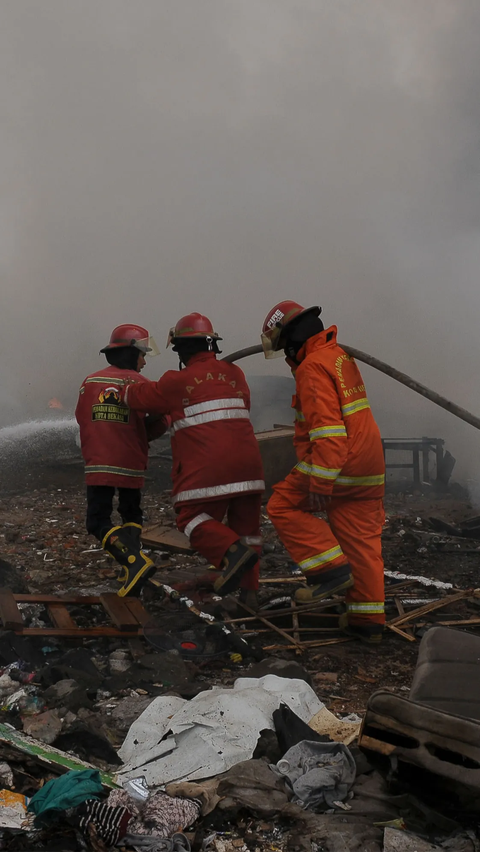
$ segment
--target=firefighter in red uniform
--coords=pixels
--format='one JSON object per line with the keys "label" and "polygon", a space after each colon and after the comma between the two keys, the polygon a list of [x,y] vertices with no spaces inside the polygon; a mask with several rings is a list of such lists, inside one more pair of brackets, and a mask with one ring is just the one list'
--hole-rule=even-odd
{"label": "firefighter in red uniform", "polygon": [[[112,332],[109,344],[102,349],[110,366],[87,377],[81,386],[76,412],[76,419],[79,424],[82,453],[85,463],[87,490],[87,530],[101,541],[103,548],[111,554],[124,569],[119,581],[123,584],[118,594],[124,596],[138,593],[142,585],[155,570],[153,563],[141,550],[142,513],[141,496],[148,456],[148,441],[159,437],[167,430],[166,418],[147,418],[142,414],[128,409],[121,399],[121,393],[126,381],[134,377],[141,384],[149,383],[147,379],[139,375],[145,364],[145,356],[155,345],[147,330],[139,326],[127,324],[119,326]],[[123,526],[113,526],[111,519],[115,489],[118,489],[118,510],[123,522]]]}
{"label": "firefighter in red uniform", "polygon": [[[381,549],[381,535],[383,523],[384,461],[381,437],[367,398],[364,384],[356,363],[336,342],[336,326],[325,329],[319,317],[320,307],[305,308],[295,302],[285,301],[272,308],[264,322],[262,340],[266,356],[283,351],[296,379],[295,414],[295,445],[299,461],[284,481],[276,485],[267,509],[281,539],[292,557],[306,575],[307,586],[296,591],[296,601],[321,600],[345,589],[347,612],[341,617],[340,628],[368,643],[380,642],[384,621],[384,570]],[[314,514],[322,509],[327,513],[328,523]]]}
{"label": "firefighter in red uniform", "polygon": [[172,497],[177,515],[177,527],[186,534],[194,548],[222,572],[215,582],[216,592],[224,596],[241,586],[241,600],[255,607],[259,573],[261,495],[264,489],[263,470],[259,449],[249,417],[250,393],[243,373],[237,365],[217,361],[219,337],[208,318],[195,312],[182,318],[170,332],[169,339],[180,360],[181,371],[169,371],[156,382],[129,384],[123,397],[131,410],[171,416],[173,467],[172,474],[173,486]]}

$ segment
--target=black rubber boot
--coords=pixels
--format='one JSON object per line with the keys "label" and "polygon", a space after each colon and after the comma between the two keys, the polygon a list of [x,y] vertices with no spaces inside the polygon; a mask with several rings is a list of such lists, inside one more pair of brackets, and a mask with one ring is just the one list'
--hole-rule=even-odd
{"label": "black rubber boot", "polygon": [[348,613],[345,613],[340,616],[339,623],[340,630],[346,635],[357,639],[366,644],[373,645],[377,645],[381,643],[384,629],[383,625],[375,623],[360,625],[349,624],[348,617]]}
{"label": "black rubber boot", "polygon": [[122,529],[129,538],[133,541],[135,545],[141,548],[141,537],[143,529],[142,525],[132,522],[127,522],[122,525]]}
{"label": "black rubber boot", "polygon": [[120,597],[138,595],[143,585],[155,572],[155,565],[141,550],[139,545],[134,543],[130,533],[126,533],[122,527],[117,526],[111,529],[104,538],[101,546],[114,557],[124,570],[123,574],[118,578],[123,587],[117,593]]}
{"label": "black rubber boot", "polygon": [[247,546],[239,540],[231,545],[224,556],[222,563],[224,567],[221,574],[214,583],[214,588],[217,593],[222,596],[226,595],[236,590],[240,585],[242,576],[248,571],[255,566],[258,560],[258,553],[251,548]]}
{"label": "black rubber boot", "polygon": [[332,596],[353,586],[354,582],[350,566],[348,563],[325,571],[325,570],[313,575],[307,576],[307,585],[296,590],[295,595],[295,601],[298,603],[309,603],[313,601],[318,601]]}

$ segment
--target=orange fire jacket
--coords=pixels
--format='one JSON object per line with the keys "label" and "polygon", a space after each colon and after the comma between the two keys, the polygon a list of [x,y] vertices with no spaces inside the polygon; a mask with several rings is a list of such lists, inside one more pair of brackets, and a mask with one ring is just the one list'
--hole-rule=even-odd
{"label": "orange fire jacket", "polygon": [[292,404],[296,411],[295,445],[299,461],[295,469],[310,478],[309,489],[319,494],[369,499],[382,497],[384,493],[385,469],[381,437],[367,398],[364,383],[356,363],[336,342],[337,327],[333,326],[308,340],[298,354],[299,365],[296,371],[296,393]]}

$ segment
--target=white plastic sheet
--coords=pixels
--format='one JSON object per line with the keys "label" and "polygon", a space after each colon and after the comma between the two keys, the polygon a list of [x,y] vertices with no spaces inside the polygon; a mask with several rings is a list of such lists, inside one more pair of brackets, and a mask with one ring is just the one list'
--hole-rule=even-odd
{"label": "white plastic sheet", "polygon": [[261,729],[274,729],[273,712],[284,702],[304,721],[308,722],[324,706],[310,687],[303,680],[281,678],[275,675],[268,675],[258,679],[244,678],[236,680],[233,689],[216,687],[201,693],[190,701],[174,697],[160,696],[152,702],[131,727],[118,754],[125,764],[118,775],[119,783],[142,774],[151,789],[175,781],[204,779],[221,774],[237,763],[252,758]]}

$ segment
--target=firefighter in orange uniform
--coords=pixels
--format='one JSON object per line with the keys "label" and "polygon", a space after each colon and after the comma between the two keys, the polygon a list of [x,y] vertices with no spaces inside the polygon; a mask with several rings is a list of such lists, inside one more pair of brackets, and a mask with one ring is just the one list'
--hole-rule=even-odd
{"label": "firefighter in orange uniform", "polygon": [[[118,593],[121,597],[138,593],[142,585],[155,570],[153,563],[141,550],[142,513],[141,494],[148,457],[148,441],[160,437],[169,425],[165,418],[147,418],[142,414],[130,411],[121,399],[121,392],[126,382],[134,376],[138,382],[149,383],[140,373],[145,365],[145,356],[155,345],[147,330],[139,326],[128,324],[114,328],[108,345],[101,350],[109,363],[108,367],[88,376],[82,384],[75,414],[80,427],[81,448],[85,463],[87,490],[87,530],[101,542],[103,548],[113,556],[124,570],[119,580],[123,584]],[[122,526],[112,525],[113,500],[117,488],[119,497],[118,510],[122,520]]]}
{"label": "firefighter in orange uniform", "polygon": [[261,495],[264,489],[263,470],[258,444],[250,420],[250,393],[243,371],[234,364],[217,361],[219,337],[208,318],[198,313],[193,313],[180,319],[170,333],[168,342],[179,355],[180,371],[167,371],[157,382],[130,383],[123,398],[131,410],[171,416],[173,466],[172,473],[173,487],[172,498],[177,516],[177,527],[187,535],[193,547],[216,567],[222,570],[214,585],[218,594],[225,595],[241,587],[240,597],[246,605],[256,606],[259,572]]}
{"label": "firefighter in orange uniform", "polygon": [[[384,459],[380,434],[369,405],[363,381],[355,361],[337,343],[335,325],[325,330],[320,318],[321,308],[315,307],[306,309],[293,301],[284,301],[272,308],[263,324],[262,341],[266,358],[283,351],[296,379],[295,412],[295,441],[298,463],[284,480],[275,486],[267,511],[282,541],[292,557],[306,575],[307,586],[296,591],[295,598],[300,603],[327,598],[341,591],[346,591],[346,613],[340,618],[340,626],[347,633],[369,643],[380,642],[384,623],[384,570],[381,548],[381,534],[383,525]],[[326,511],[328,523],[313,513]]]}

